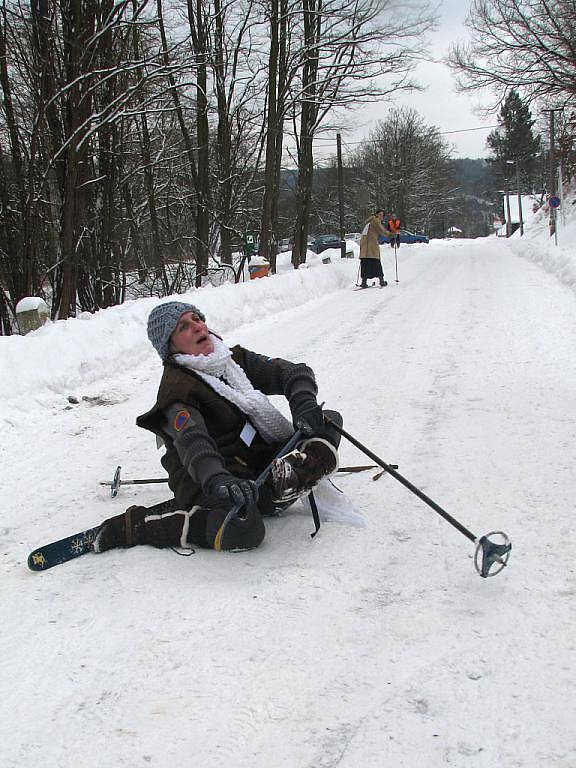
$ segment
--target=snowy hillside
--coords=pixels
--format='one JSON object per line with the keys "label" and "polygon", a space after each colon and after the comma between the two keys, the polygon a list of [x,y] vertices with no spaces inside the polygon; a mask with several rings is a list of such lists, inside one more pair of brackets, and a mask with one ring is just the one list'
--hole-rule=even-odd
{"label": "snowy hillside", "polygon": [[[482,579],[474,572],[472,543],[394,479],[368,472],[336,480],[365,523],[326,522],[313,540],[311,514],[302,503],[267,523],[267,538],[258,550],[234,555],[200,550],[188,558],[146,547],[88,555],[40,574],[27,571],[26,556],[37,545],[95,524],[135,503],[150,505],[167,497],[165,485],[124,486],[114,500],[98,481],[109,480],[119,464],[125,478],[161,477],[160,455],[151,436],[135,426],[135,418],[153,404],[162,368],[146,338],[145,321],[156,300],[144,300],[45,327],[25,337],[0,337],[1,523],[0,767],[40,765],[44,768],[373,768],[394,767],[575,768],[576,674],[574,659],[576,580],[574,430],[576,423],[576,245],[576,209],[570,197],[556,247],[539,215],[529,223],[525,238],[438,241],[399,248],[397,282],[392,248],[380,248],[389,287],[354,292],[359,260],[312,261],[308,268],[238,285],[192,291],[184,297],[199,306],[227,343],[310,364],[316,372],[322,401],[343,413],[346,428],[477,535],[504,529],[514,542],[510,566],[494,579]],[[366,457],[345,440],[341,447],[341,464],[366,463]]]}

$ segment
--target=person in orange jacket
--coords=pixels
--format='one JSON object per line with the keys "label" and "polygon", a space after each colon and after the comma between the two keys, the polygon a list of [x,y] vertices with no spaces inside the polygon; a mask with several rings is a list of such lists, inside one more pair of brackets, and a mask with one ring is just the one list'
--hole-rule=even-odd
{"label": "person in orange jacket", "polygon": [[391,233],[390,241],[390,245],[398,247],[400,246],[400,219],[396,216],[395,212],[392,212],[388,221],[388,229]]}

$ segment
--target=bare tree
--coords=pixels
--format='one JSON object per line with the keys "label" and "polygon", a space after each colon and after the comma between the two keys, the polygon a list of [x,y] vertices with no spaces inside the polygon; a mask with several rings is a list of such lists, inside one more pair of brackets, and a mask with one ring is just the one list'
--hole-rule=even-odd
{"label": "bare tree", "polygon": [[460,89],[469,91],[489,87],[495,91],[497,103],[502,103],[510,89],[518,89],[528,101],[545,98],[560,101],[573,100],[576,95],[576,39],[573,32],[576,27],[576,5],[572,0],[474,0],[466,23],[473,37],[469,44],[458,44],[452,48],[448,62],[457,75]]}
{"label": "bare tree", "polygon": [[216,194],[213,199],[212,215],[218,232],[219,251],[223,263],[232,264],[233,241],[238,241],[243,227],[242,210],[259,167],[264,147],[263,136],[265,131],[264,102],[258,94],[266,72],[256,43],[262,24],[253,0],[242,3],[213,0],[212,34],[210,63],[217,117],[214,168]]}
{"label": "bare tree", "polygon": [[366,187],[370,190],[370,199],[364,201],[365,209],[360,211],[362,221],[374,208],[382,208],[399,216],[404,226],[410,229],[429,231],[432,222],[443,213],[442,202],[446,197],[450,174],[448,166],[449,148],[436,129],[425,124],[424,120],[413,110],[403,108],[392,110],[386,120],[379,122],[367,141],[362,143],[350,161]]}
{"label": "bare tree", "polygon": [[335,109],[348,107],[366,101],[380,99],[387,93],[398,89],[415,87],[408,76],[423,48],[423,35],[435,22],[428,2],[403,7],[393,2],[376,0],[302,0],[302,65],[298,91],[293,94],[298,163],[297,214],[294,231],[293,264],[295,268],[305,261],[313,177],[313,141],[321,126],[325,128]]}
{"label": "bare tree", "polygon": [[122,219],[118,214],[118,179],[123,153],[119,143],[122,125],[133,120],[132,108],[140,109],[138,76],[151,83],[165,76],[155,54],[140,62],[131,56],[131,33],[152,27],[153,19],[145,13],[147,0],[87,3],[82,0],[32,0],[31,4],[5,3],[1,38],[5,53],[2,86],[13,107],[11,114],[4,96],[0,135],[11,134],[10,158],[3,157],[3,179],[16,166],[25,198],[18,208],[19,231],[27,233],[19,252],[7,239],[10,260],[19,262],[11,271],[15,275],[19,270],[28,277],[10,286],[8,304],[13,306],[24,293],[42,291],[45,277],[49,282],[53,314],[62,318],[75,313],[78,303],[84,310],[107,305],[119,299],[114,287],[118,256],[115,236]]}
{"label": "bare tree", "polygon": [[286,125],[295,133],[299,167],[295,231],[298,266],[305,254],[313,175],[313,140],[320,130],[334,126],[336,110],[408,85],[407,74],[420,48],[420,36],[432,23],[426,0],[402,6],[387,0],[228,0],[0,0],[0,330],[11,331],[14,307],[21,296],[38,292],[51,300],[53,316],[66,317],[80,308],[91,310],[123,300],[133,271],[149,290],[164,294],[185,286],[184,261],[196,260],[189,274],[198,286],[216,251],[230,263],[234,244],[247,226],[261,232],[260,248],[274,260],[274,236],[278,230],[281,163]]}
{"label": "bare tree", "polygon": [[[8,52],[9,20],[5,4],[2,4],[0,19],[0,83],[2,88],[5,123],[3,134],[0,140],[0,203],[1,207],[0,224],[2,235],[2,247],[0,277],[0,314],[1,326],[4,333],[10,333],[10,311],[16,305],[10,306],[10,298],[14,296],[21,297],[30,292],[33,281],[30,247],[30,216],[25,213],[28,207],[28,202],[22,141],[18,128],[18,120],[14,100],[13,87],[8,66]],[[5,149],[5,144],[8,148],[8,154]]]}
{"label": "bare tree", "polygon": [[274,272],[276,267],[276,236],[278,225],[278,203],[280,192],[281,168],[284,138],[284,126],[290,102],[290,90],[299,68],[301,57],[293,31],[299,8],[299,0],[268,0],[268,11],[270,36],[268,62],[266,130],[266,152],[264,176],[264,190],[260,238],[260,254],[269,259]]}

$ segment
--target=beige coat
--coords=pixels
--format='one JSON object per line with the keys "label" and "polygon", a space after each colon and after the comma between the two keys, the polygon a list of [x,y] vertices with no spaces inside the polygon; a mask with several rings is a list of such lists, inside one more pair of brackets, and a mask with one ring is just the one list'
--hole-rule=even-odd
{"label": "beige coat", "polygon": [[380,250],[378,241],[379,235],[384,235],[390,238],[390,233],[383,225],[380,220],[376,215],[371,215],[367,220],[363,230],[360,242],[360,258],[365,258],[380,259]]}

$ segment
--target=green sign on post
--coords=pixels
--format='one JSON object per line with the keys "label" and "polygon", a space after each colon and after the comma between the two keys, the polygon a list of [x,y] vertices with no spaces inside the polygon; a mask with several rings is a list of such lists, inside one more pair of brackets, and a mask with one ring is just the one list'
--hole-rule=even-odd
{"label": "green sign on post", "polygon": [[245,233],[244,240],[244,252],[246,256],[250,257],[255,249],[255,236],[251,233]]}

